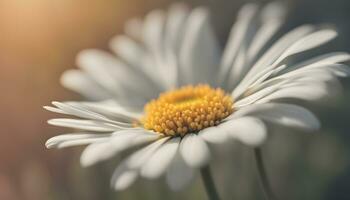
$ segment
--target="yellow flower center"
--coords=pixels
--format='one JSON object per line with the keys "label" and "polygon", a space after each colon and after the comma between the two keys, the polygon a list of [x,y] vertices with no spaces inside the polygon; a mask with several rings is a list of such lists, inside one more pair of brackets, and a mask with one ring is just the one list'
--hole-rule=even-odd
{"label": "yellow flower center", "polygon": [[145,129],[151,130],[170,136],[183,136],[188,133],[194,133],[211,126],[217,125],[221,120],[225,118],[233,112],[233,100],[231,96],[227,94],[221,89],[214,89],[207,85],[198,85],[196,86],[187,86],[160,94],[159,98],[151,101],[145,105],[144,110],[145,115],[141,118],[141,122]]}

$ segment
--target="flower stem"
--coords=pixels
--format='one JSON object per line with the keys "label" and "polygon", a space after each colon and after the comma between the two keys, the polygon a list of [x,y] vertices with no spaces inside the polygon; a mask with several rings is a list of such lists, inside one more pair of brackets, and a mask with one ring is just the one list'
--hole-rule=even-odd
{"label": "flower stem", "polygon": [[202,179],[206,190],[206,192],[208,196],[209,200],[220,200],[220,198],[216,189],[211,173],[208,165],[200,169]]}
{"label": "flower stem", "polygon": [[259,174],[260,182],[264,192],[265,196],[267,200],[277,200],[277,199],[273,193],[271,187],[270,183],[269,183],[264,165],[262,157],[262,153],[260,148],[256,147],[254,150],[255,157],[257,169]]}

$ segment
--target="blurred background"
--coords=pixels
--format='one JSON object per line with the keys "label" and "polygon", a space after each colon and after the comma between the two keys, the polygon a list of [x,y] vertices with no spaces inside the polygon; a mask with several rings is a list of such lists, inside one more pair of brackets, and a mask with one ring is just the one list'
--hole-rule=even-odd
{"label": "blurred background", "polygon": [[[176,193],[169,190],[162,179],[155,181],[140,180],[128,189],[121,192],[113,192],[109,186],[110,175],[118,162],[118,158],[113,161],[99,164],[89,168],[80,168],[79,163],[79,154],[82,148],[72,148],[61,150],[47,150],[43,144],[49,137],[68,131],[47,125],[46,120],[56,116],[43,110],[42,105],[48,105],[53,100],[77,100],[81,97],[61,87],[58,79],[64,70],[75,67],[75,55],[81,50],[87,48],[98,48],[107,49],[109,40],[113,35],[122,33],[124,22],[132,17],[142,16],[148,11],[155,8],[165,8],[173,1],[169,0],[59,0],[0,0],[0,147],[0,200],[74,200],[78,199],[95,200],[126,199],[206,199],[205,193],[199,176],[191,186],[182,191]],[[324,104],[311,106],[312,110],[320,117],[323,127],[322,131],[316,134],[305,134],[290,130],[281,133],[277,128],[272,128],[271,140],[262,147],[265,157],[268,173],[274,190],[281,199],[325,199],[350,199],[350,122],[350,104],[350,80],[343,80],[345,94]],[[217,161],[212,166],[216,183],[224,199],[264,199],[258,181],[251,149],[236,144],[213,152]],[[322,49],[326,51],[339,50],[350,52],[350,0],[286,0],[289,12],[286,25],[282,29],[286,30],[305,23],[318,24],[322,23],[333,24],[339,30],[339,38]],[[223,48],[230,28],[234,21],[238,8],[246,1],[242,0],[185,0],[190,6],[205,5],[211,9],[213,25]],[[220,151],[231,152],[222,154]]]}

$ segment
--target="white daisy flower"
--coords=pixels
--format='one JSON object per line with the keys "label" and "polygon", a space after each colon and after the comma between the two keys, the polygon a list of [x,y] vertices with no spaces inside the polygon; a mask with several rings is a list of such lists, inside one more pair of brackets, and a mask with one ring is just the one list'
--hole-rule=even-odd
{"label": "white daisy flower", "polygon": [[125,35],[117,36],[111,40],[110,47],[115,54],[98,50],[85,50],[78,55],[77,62],[80,69],[66,71],[62,77],[62,84],[88,98],[91,102],[53,102],[53,106],[45,106],[47,110],[80,118],[62,118],[48,120],[49,124],[73,128],[81,131],[53,137],[46,142],[47,148],[60,148],[81,145],[88,145],[82,153],[80,162],[84,166],[89,166],[101,161],[109,159],[121,152],[132,147],[141,147],[119,164],[112,177],[112,186],[118,190],[125,189],[139,177],[153,179],[165,174],[167,182],[172,189],[177,190],[186,185],[193,177],[193,169],[201,168],[207,165],[211,158],[208,144],[221,144],[231,139],[236,140],[250,146],[257,147],[266,140],[268,123],[273,123],[310,131],[318,129],[320,125],[316,118],[308,109],[282,101],[287,99],[318,100],[328,95],[330,83],[337,81],[337,77],[349,76],[350,70],[342,63],[350,59],[349,53],[338,52],[322,55],[291,65],[286,62],[290,57],[315,48],[337,37],[336,31],[328,28],[322,29],[307,24],[292,30],[270,45],[273,37],[283,23],[285,12],[284,7],[275,2],[261,8],[255,4],[245,5],[239,12],[224,49],[220,48],[210,23],[207,9],[200,7],[191,10],[182,4],[172,5],[168,11],[155,10],[146,15],[145,20],[133,19],[126,24]]}

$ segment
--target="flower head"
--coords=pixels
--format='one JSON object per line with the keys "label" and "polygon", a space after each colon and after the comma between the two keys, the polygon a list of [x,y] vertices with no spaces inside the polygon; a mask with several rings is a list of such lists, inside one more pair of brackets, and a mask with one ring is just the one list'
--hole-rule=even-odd
{"label": "flower head", "polygon": [[213,89],[206,85],[200,85],[198,86],[186,86],[174,91],[167,92],[160,95],[158,99],[152,101],[145,105],[145,115],[141,120],[142,126],[146,129],[161,133],[165,135],[174,136],[184,136],[188,133],[195,133],[201,130],[218,124],[225,118],[233,112],[233,102],[230,95],[225,95],[224,91],[220,89]]}
{"label": "flower head", "polygon": [[232,29],[225,49],[221,51],[211,28],[207,10],[201,7],[190,10],[184,5],[173,5],[167,13],[157,10],[150,12],[143,21],[135,19],[127,23],[125,31],[127,35],[117,36],[111,41],[111,47],[117,56],[98,50],[86,50],[80,53],[77,59],[80,69],[66,71],[62,78],[63,85],[87,97],[91,102],[53,102],[54,107],[44,107],[51,111],[76,117],[80,119],[65,118],[48,120],[50,124],[78,129],[80,132],[53,137],[47,141],[46,146],[59,148],[80,145],[87,145],[81,156],[81,165],[88,166],[110,158],[126,149],[137,146],[142,148],[130,155],[117,167],[112,179],[112,185],[117,189],[124,189],[134,182],[138,176],[155,179],[165,173],[167,180],[172,189],[179,189],[191,180],[194,168],[198,168],[208,163],[210,156],[209,144],[220,144],[230,139],[234,139],[251,146],[257,146],[265,141],[267,132],[266,125],[274,123],[306,130],[314,130],[319,128],[319,122],[311,112],[300,106],[284,102],[285,99],[318,100],[329,94],[330,83],[336,81],[338,76],[349,76],[349,69],[342,63],[350,59],[349,54],[341,52],[325,54],[294,64],[288,64],[287,59],[297,54],[310,50],[331,40],[338,34],[332,29],[319,29],[310,25],[301,26],[292,30],[269,46],[275,34],[283,22],[284,8],[278,3],[274,2],[262,8],[254,4],[245,5],[238,14],[236,22]]}

